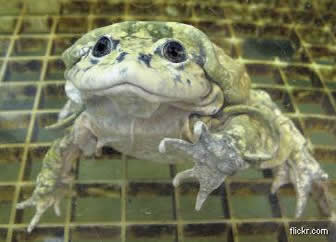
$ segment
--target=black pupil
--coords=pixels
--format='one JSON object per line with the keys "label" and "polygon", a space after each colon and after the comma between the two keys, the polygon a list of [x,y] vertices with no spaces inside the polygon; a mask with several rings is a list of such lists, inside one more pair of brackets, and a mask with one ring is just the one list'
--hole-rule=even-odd
{"label": "black pupil", "polygon": [[106,37],[102,37],[102,38],[98,40],[98,41],[94,47],[93,52],[93,56],[97,57],[101,57],[110,53],[111,49],[111,41]]}
{"label": "black pupil", "polygon": [[175,41],[170,41],[172,42],[168,42],[164,47],[164,56],[169,60],[175,63],[177,63],[185,61],[186,57],[185,51],[183,46],[179,43]]}

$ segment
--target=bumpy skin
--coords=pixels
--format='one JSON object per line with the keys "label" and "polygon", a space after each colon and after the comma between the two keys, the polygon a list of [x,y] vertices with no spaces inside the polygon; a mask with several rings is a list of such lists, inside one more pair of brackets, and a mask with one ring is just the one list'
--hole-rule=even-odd
{"label": "bumpy skin", "polygon": [[[69,100],[59,115],[59,122],[50,128],[66,126],[74,122],[64,138],[55,141],[44,159],[43,167],[36,181],[36,187],[31,198],[17,205],[20,209],[30,206],[35,206],[37,211],[28,228],[29,233],[36,226],[41,216],[48,207],[54,205],[56,214],[59,214],[58,204],[62,196],[64,184],[68,184],[72,161],[82,156],[99,155],[103,146],[109,146],[119,151],[138,158],[167,163],[190,161],[195,163],[194,168],[180,173],[174,178],[173,184],[177,186],[185,179],[194,178],[200,182],[200,191],[197,197],[196,209],[199,210],[209,194],[215,189],[229,176],[242,169],[253,167],[259,169],[272,168],[275,175],[272,192],[276,191],[282,184],[293,183],[298,197],[296,216],[301,215],[313,183],[317,183],[327,177],[311,154],[305,138],[300,133],[291,121],[283,115],[265,91],[250,91],[250,81],[243,67],[226,55],[224,51],[211,42],[204,33],[189,25],[170,22],[132,22],[120,23],[94,30],[83,36],[63,54],[66,69],[65,76],[67,80],[65,89]],[[176,63],[167,58],[165,46],[172,41],[180,43],[184,48],[185,59]],[[92,53],[98,42],[105,35],[112,48],[100,58]]]}

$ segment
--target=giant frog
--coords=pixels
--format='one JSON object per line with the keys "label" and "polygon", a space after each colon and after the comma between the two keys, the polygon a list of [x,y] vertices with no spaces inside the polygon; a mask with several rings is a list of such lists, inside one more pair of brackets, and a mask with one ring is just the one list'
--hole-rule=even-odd
{"label": "giant frog", "polygon": [[267,93],[261,90],[251,90],[249,78],[243,66],[229,57],[201,31],[192,26],[180,23],[168,22],[127,21],[96,29],[86,34],[62,54],[66,68],[65,75],[66,80],[65,90],[69,99],[59,114],[59,121],[50,128],[58,128],[68,125],[65,136],[55,140],[44,158],[42,169],[37,178],[35,190],[29,199],[18,204],[16,208],[21,209],[30,206],[36,207],[36,212],[28,227],[29,233],[37,225],[42,215],[49,207],[54,206],[56,214],[60,214],[59,203],[63,196],[64,185],[70,182],[72,162],[81,156],[99,155],[103,146],[108,146],[123,153],[144,160],[166,163],[193,162],[195,167],[176,174],[172,185],[177,186],[185,179],[195,179],[201,185],[196,200],[195,209],[199,210],[209,194],[223,183],[226,177],[234,174],[240,170],[250,168],[272,170],[274,178],[271,191],[276,192],[281,185],[291,183],[294,187],[297,195],[296,218],[302,214],[313,184],[327,179],[327,175],[313,157],[308,142],[289,118],[285,117]]}

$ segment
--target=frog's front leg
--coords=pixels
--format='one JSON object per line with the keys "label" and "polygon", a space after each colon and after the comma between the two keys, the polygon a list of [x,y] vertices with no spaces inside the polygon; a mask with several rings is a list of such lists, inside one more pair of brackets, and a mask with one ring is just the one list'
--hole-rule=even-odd
{"label": "frog's front leg", "polygon": [[17,204],[17,209],[23,209],[27,207],[36,206],[36,212],[29,225],[26,231],[31,232],[38,223],[42,215],[49,207],[54,206],[54,208],[56,215],[60,215],[59,202],[63,198],[65,185],[71,181],[70,177],[70,173],[72,165],[72,161],[76,160],[81,155],[83,148],[86,148],[86,153],[90,151],[94,146],[95,139],[91,132],[84,127],[85,120],[83,118],[79,118],[74,125],[74,126],[70,128],[70,132],[62,138],[55,140],[44,158],[42,168],[36,180],[36,186],[31,197],[25,201]]}
{"label": "frog's front leg", "polygon": [[195,163],[195,166],[191,169],[178,173],[173,181],[174,186],[178,186],[184,179],[197,179],[200,184],[200,189],[197,197],[195,209],[200,211],[200,209],[210,193],[221,185],[224,181],[226,177],[232,175],[237,171],[249,167],[248,163],[244,159],[242,154],[236,147],[234,139],[228,135],[216,134],[211,134],[206,126],[202,121],[197,121],[194,127],[194,134],[196,134],[198,141],[194,144],[178,139],[164,138],[159,145],[159,151],[163,153],[167,151],[167,149],[175,150],[183,150],[188,155],[192,156]]}
{"label": "frog's front leg", "polygon": [[[237,143],[245,138],[244,142],[247,146],[251,146],[259,141],[251,139],[246,139],[248,135],[254,137],[253,133],[257,129],[247,123],[237,130],[240,136],[232,135],[235,132],[230,132],[234,126],[226,129],[218,134],[211,134],[203,122],[198,121],[194,127],[194,132],[199,138],[195,144],[190,143],[183,140],[166,138],[161,141],[159,148],[160,152],[172,152],[182,150],[188,155],[192,157],[195,164],[193,168],[177,174],[173,182],[175,186],[179,185],[183,180],[194,178],[200,182],[200,190],[197,197],[196,206],[196,210],[199,210],[209,194],[219,186],[224,181],[227,176],[231,175],[240,170],[246,168],[251,164],[264,168],[263,163],[269,165],[273,163],[275,167],[267,167],[273,169],[275,176],[272,186],[272,193],[276,192],[281,186],[288,183],[292,183],[297,194],[296,217],[298,217],[302,214],[313,185],[328,178],[328,176],[321,168],[318,162],[314,159],[306,145],[302,145],[299,133],[293,133],[296,129],[294,125],[290,122],[291,129],[292,133],[286,133],[286,126],[277,127],[282,130],[282,135],[290,135],[286,143],[282,143],[283,147],[279,151],[272,154],[251,154],[238,148]],[[279,155],[285,159],[279,163],[273,156],[286,151],[288,156]],[[248,127],[253,127],[248,131],[244,130],[243,126]],[[269,159],[275,161],[270,163]]]}

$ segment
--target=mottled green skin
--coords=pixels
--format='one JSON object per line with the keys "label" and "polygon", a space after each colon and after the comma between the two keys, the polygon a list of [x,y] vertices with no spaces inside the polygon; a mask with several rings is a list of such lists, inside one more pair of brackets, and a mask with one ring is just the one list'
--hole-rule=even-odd
{"label": "mottled green skin", "polygon": [[[306,140],[289,119],[285,117],[272,101],[267,93],[250,89],[250,81],[242,65],[235,62],[207,38],[205,34],[191,26],[177,23],[153,22],[137,22],[133,21],[116,24],[91,31],[81,38],[63,54],[66,69],[65,76],[67,80],[66,91],[69,100],[59,115],[59,122],[54,128],[75,121],[64,137],[54,142],[44,160],[43,167],[36,181],[36,188],[31,198],[19,204],[18,208],[36,205],[37,211],[28,228],[28,232],[33,229],[46,209],[54,204],[55,210],[59,214],[58,203],[61,197],[63,184],[68,184],[72,161],[83,155],[99,155],[103,146],[109,146],[126,154],[142,159],[170,163],[189,161],[196,163],[194,168],[177,174],[173,182],[176,187],[186,178],[196,178],[200,183],[200,191],[197,198],[196,209],[200,209],[207,196],[223,182],[226,177],[242,169],[253,167],[259,169],[272,168],[275,174],[272,192],[276,191],[282,184],[293,183],[298,195],[297,216],[302,213],[312,184],[327,177],[310,153]],[[166,59],[162,50],[165,43],[170,40],[176,40],[183,44],[187,54],[187,60],[180,63],[173,63]],[[113,49],[109,54],[99,58],[92,56],[92,48],[101,36],[107,36],[113,43]]]}

